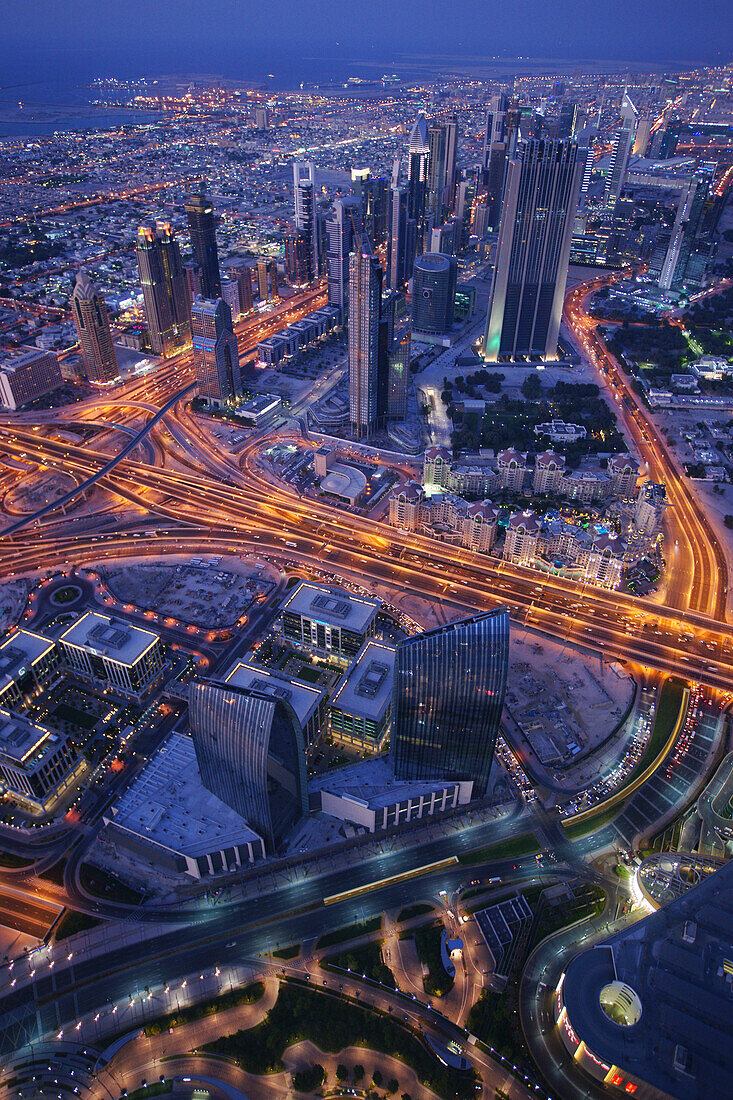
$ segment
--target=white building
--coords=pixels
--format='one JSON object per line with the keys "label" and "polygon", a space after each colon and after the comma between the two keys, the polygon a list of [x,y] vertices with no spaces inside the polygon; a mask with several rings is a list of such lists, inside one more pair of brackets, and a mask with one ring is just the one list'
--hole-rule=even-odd
{"label": "white building", "polygon": [[611,481],[606,475],[588,470],[577,470],[563,473],[559,483],[559,493],[569,499],[588,503],[604,499],[609,494],[611,487]]}
{"label": "white building", "polygon": [[634,526],[639,533],[652,537],[656,536],[661,530],[663,519],[667,504],[666,489],[665,485],[648,481],[641,486],[636,503],[634,521]]}
{"label": "white building", "polygon": [[508,521],[503,552],[503,558],[515,564],[526,565],[532,564],[537,555],[537,545],[541,527],[541,523],[533,511],[514,513]]}
{"label": "white building", "polygon": [[54,352],[31,348],[22,348],[12,353],[6,354],[0,366],[0,404],[12,411],[60,387],[63,383],[57,356]]}
{"label": "white building", "polygon": [[521,453],[513,448],[509,448],[500,452],[497,458],[497,464],[500,483],[502,488],[519,492],[523,489],[525,477],[529,472],[526,453]]}
{"label": "white building", "polygon": [[624,498],[632,496],[639,476],[638,466],[634,459],[628,454],[618,454],[610,457],[608,461],[608,474],[611,480],[612,491],[615,496]]}
{"label": "white building", "polygon": [[537,493],[558,493],[560,483],[565,467],[565,458],[551,450],[547,450],[537,455],[533,476],[533,490]]}
{"label": "white building", "polygon": [[547,436],[554,442],[575,442],[580,440],[586,438],[587,432],[583,426],[558,420],[554,420],[540,424],[534,426],[534,433],[538,436]]}

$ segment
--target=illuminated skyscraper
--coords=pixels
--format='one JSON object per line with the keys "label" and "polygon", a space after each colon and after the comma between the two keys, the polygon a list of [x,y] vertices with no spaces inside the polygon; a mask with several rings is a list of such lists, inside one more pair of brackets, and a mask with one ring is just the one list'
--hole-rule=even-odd
{"label": "illuminated skyscraper", "polygon": [[509,641],[509,613],[505,607],[410,637],[398,645],[393,686],[391,744],[396,778],[413,781],[441,779],[474,780],[474,797],[486,792],[503,705],[508,673]]}
{"label": "illuminated skyscraper", "polygon": [[211,683],[192,683],[189,688],[189,716],[192,738],[203,785],[243,817],[265,840],[271,852],[294,824],[308,812],[304,734],[296,715],[288,702],[253,689],[215,682]]}
{"label": "illuminated skyscraper", "polygon": [[404,420],[407,414],[407,402],[410,373],[411,349],[411,334],[408,326],[396,333],[388,354],[388,378],[387,419],[391,421],[399,421]]}
{"label": "illuminated skyscraper", "polygon": [[455,295],[457,276],[457,263],[454,256],[431,252],[416,258],[413,271],[412,316],[412,327],[415,334],[439,335],[447,333],[453,324]]}
{"label": "illuminated skyscraper", "polygon": [[72,310],[77,331],[79,344],[89,380],[96,384],[108,384],[119,379],[119,369],[112,339],[105,301],[92,283],[85,268],[81,268],[77,276],[72,298]]}
{"label": "illuminated skyscraper", "polygon": [[349,301],[349,257],[354,245],[355,236],[363,230],[361,201],[354,196],[334,201],[333,209],[327,221],[327,268],[328,302],[340,308],[344,317],[348,311]]}
{"label": "illuminated skyscraper", "polygon": [[408,208],[408,190],[405,186],[391,189],[390,225],[387,262],[387,278],[389,289],[398,291],[402,290],[410,276],[414,259],[416,227],[414,220],[409,217]]}
{"label": "illuminated skyscraper", "polygon": [[612,208],[620,195],[624,185],[629,156],[633,145],[636,131],[637,112],[628,95],[624,93],[620,111],[621,117],[621,122],[614,141],[605,189],[605,204]]}
{"label": "illuminated skyscraper", "polygon": [[518,155],[508,162],[496,263],[484,342],[484,358],[495,363],[500,356],[508,359],[535,356],[551,360],[557,358],[557,344],[582,167],[576,142],[533,139],[519,145]]}
{"label": "illuminated skyscraper", "polygon": [[285,254],[287,277],[291,285],[302,287],[307,286],[309,281],[309,273],[312,267],[312,257],[307,236],[303,231],[293,227],[286,235],[285,244]]}
{"label": "illuminated skyscraper", "polygon": [[184,204],[188,220],[191,245],[195,262],[198,267],[202,296],[211,299],[220,297],[220,274],[216,236],[216,220],[211,199],[202,191],[190,195]]}
{"label": "illuminated skyscraper", "polygon": [[415,221],[417,248],[422,251],[422,238],[426,210],[430,151],[427,122],[424,115],[420,114],[414,125],[409,142],[408,159],[408,217]]}
{"label": "illuminated skyscraper", "polygon": [[382,270],[366,236],[356,240],[350,257],[348,343],[350,420],[358,439],[367,436],[380,426],[380,390],[387,390],[381,373],[386,372],[386,363],[380,355],[380,338]]}
{"label": "illuminated skyscraper", "polygon": [[146,224],[139,228],[136,249],[152,352],[166,357],[188,340],[189,334],[189,318],[185,277],[181,261],[180,251],[169,222],[159,221],[154,228]]}
{"label": "illuminated skyscraper", "polygon": [[303,233],[306,242],[307,270],[307,283],[313,282],[319,273],[319,238],[317,222],[316,193],[316,174],[315,165],[311,162],[295,161],[293,165],[295,227]]}
{"label": "illuminated skyscraper", "polygon": [[713,180],[712,174],[700,167],[680,196],[675,222],[658,284],[664,289],[680,290],[684,288],[696,288],[703,285],[711,251],[711,234],[706,231],[704,216]]}
{"label": "illuminated skyscraper", "polygon": [[220,298],[212,300],[199,296],[193,302],[191,319],[194,368],[198,384],[199,396],[210,404],[221,407],[241,396],[241,386],[237,340],[233,331],[230,307]]}

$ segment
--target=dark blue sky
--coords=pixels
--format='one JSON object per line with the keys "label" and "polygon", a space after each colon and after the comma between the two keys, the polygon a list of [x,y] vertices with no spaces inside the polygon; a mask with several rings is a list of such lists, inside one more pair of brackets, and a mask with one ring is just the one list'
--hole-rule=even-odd
{"label": "dark blue sky", "polygon": [[3,50],[2,83],[39,78],[86,80],[92,75],[139,75],[180,72],[219,72],[230,77],[256,78],[270,70],[279,74],[358,58],[372,60],[385,69],[401,54],[458,54],[618,60],[653,63],[723,63],[732,52],[730,0],[603,0],[303,0],[102,0],[3,0]]}

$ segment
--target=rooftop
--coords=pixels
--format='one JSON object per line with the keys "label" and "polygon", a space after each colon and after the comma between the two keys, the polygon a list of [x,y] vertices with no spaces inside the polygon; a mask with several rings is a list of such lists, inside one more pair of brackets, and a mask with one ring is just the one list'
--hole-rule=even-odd
{"label": "rooftop", "polygon": [[321,489],[325,492],[339,497],[346,498],[352,502],[356,501],[366,490],[366,477],[360,470],[342,463],[333,463],[329,468],[327,474],[322,478]]}
{"label": "rooftop", "polygon": [[140,775],[104,819],[165,849],[195,858],[219,849],[258,840],[258,836],[237,813],[206,789],[202,784],[192,741],[188,735],[173,732],[163,743]]}
{"label": "rooftop", "polygon": [[344,627],[357,632],[366,631],[381,607],[381,601],[356,595],[337,588],[332,588],[301,580],[283,605],[283,611],[289,611],[330,625]]}
{"label": "rooftop", "polygon": [[[733,1080],[733,865],[727,864],[682,896],[641,921],[574,957],[566,971],[563,992],[569,1019],[576,1032],[594,1055],[680,1100],[720,1095],[720,1082]],[[638,995],[642,1015],[634,1022],[614,1023],[600,1003],[601,992],[615,982],[623,983]]]}
{"label": "rooftop", "polygon": [[131,665],[137,662],[143,655],[158,639],[158,635],[133,625],[126,621],[109,617],[89,610],[60,636],[60,641],[94,652],[126,665]]}
{"label": "rooftop", "polygon": [[247,688],[282,699],[290,704],[295,712],[302,727],[306,725],[327,693],[324,689],[293,680],[282,674],[270,669],[243,662],[237,662],[226,675],[224,682],[236,687]]}
{"label": "rooftop", "polygon": [[368,639],[362,646],[354,662],[340,681],[331,702],[332,705],[349,714],[377,721],[381,720],[391,700],[396,650],[393,646],[387,645],[374,639]]}
{"label": "rooftop", "polygon": [[65,739],[62,735],[31,721],[23,716],[0,709],[0,757],[15,767],[19,766],[31,771],[38,765],[46,754],[57,749]]}
{"label": "rooftop", "polygon": [[410,798],[414,799],[453,786],[456,781],[450,780],[420,781],[397,781],[389,756],[378,756],[330,771],[322,775],[310,778],[308,784],[310,792],[327,791],[341,797],[349,798],[360,804],[376,810]]}
{"label": "rooftop", "polygon": [[4,638],[0,645],[0,690],[4,690],[12,682],[25,674],[29,666],[48,653],[53,649],[55,643],[44,637],[25,630],[18,630]]}

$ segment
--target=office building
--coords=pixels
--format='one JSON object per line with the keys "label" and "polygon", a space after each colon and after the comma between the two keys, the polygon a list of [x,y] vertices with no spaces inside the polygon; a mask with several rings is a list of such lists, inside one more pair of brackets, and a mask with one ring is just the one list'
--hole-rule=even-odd
{"label": "office building", "polygon": [[416,225],[414,220],[409,217],[409,193],[406,187],[393,188],[390,194],[391,203],[390,210],[390,225],[387,260],[387,284],[392,291],[402,291],[411,275],[416,245]]}
{"label": "office building", "polygon": [[375,635],[376,619],[381,607],[381,601],[355,595],[337,588],[301,581],[289,595],[282,607],[283,637],[285,641],[318,655],[331,657],[340,662],[351,663],[366,639]]}
{"label": "office building", "polygon": [[344,316],[347,315],[349,302],[349,259],[356,237],[362,230],[362,208],[359,199],[355,198],[336,199],[327,222],[327,279],[329,304],[340,308]]}
{"label": "office building", "polygon": [[76,620],[57,640],[62,661],[79,674],[101,683],[122,694],[138,697],[148,691],[159,682],[165,666],[165,660],[160,638],[157,634],[98,612],[89,611]]}
{"label": "office building", "polygon": [[221,294],[222,300],[226,303],[230,310],[233,322],[238,320],[241,314],[240,301],[240,295],[238,282],[234,279],[223,277],[221,280]]}
{"label": "office building", "polygon": [[506,115],[509,108],[509,99],[507,95],[502,93],[491,96],[485,124],[482,161],[484,168],[488,168],[490,161],[492,147],[496,144],[504,141],[506,132]]}
{"label": "office building", "polygon": [[562,104],[558,118],[557,137],[561,139],[572,138],[575,134],[577,118],[577,106],[573,101],[569,101]]}
{"label": "office building", "polygon": [[582,166],[575,142],[531,139],[520,146],[518,153],[508,164],[496,263],[484,343],[484,356],[487,361],[512,360],[527,357],[555,360]]}
{"label": "office building", "polygon": [[107,385],[119,380],[119,370],[111,334],[109,321],[104,300],[90,279],[86,268],[81,268],[77,276],[75,286],[72,296],[72,311],[77,332],[80,349],[89,381],[97,385]]}
{"label": "office building", "polygon": [[326,727],[328,706],[328,695],[325,689],[303,681],[292,679],[278,670],[240,661],[235,664],[227,674],[224,681],[227,685],[244,688],[287,701],[293,709],[297,717],[304,735],[306,748],[311,749],[318,741]]}
{"label": "office building", "polygon": [[358,439],[368,436],[381,426],[380,391],[386,388],[387,361],[385,357],[384,334],[380,347],[380,331],[383,270],[366,237],[362,237],[354,243],[354,249],[350,255],[348,347],[350,421]]}
{"label": "office building", "polygon": [[48,687],[58,670],[60,659],[58,648],[53,641],[39,634],[20,629],[6,636],[0,644],[0,706],[6,709],[21,710],[26,708],[30,700]]}
{"label": "office building", "polygon": [[605,188],[605,202],[607,207],[613,207],[618,199],[625,183],[628,161],[634,142],[636,132],[637,112],[628,94],[624,93],[620,111],[621,119],[619,128],[615,137],[611,157]]}
{"label": "office building", "polygon": [[231,312],[228,305],[220,298],[211,300],[198,296],[192,305],[192,335],[194,368],[198,384],[199,397],[208,403],[220,407],[237,400],[242,394],[237,340],[233,330]]}
{"label": "office building", "polygon": [[320,268],[319,236],[316,197],[316,169],[312,162],[295,161],[293,165],[295,228],[301,231],[304,237],[306,254],[306,281],[309,285],[317,278]]}
{"label": "office building", "polygon": [[26,810],[35,815],[49,812],[64,794],[70,791],[88,768],[86,760],[80,756],[68,737],[57,731],[30,720],[24,716],[0,708],[0,779],[8,796]]}
{"label": "office building", "polygon": [[388,737],[391,721],[392,692],[395,658],[395,648],[370,637],[360,649],[353,663],[337,685],[329,705],[329,731],[335,739],[370,753],[381,752]]}
{"label": "office building", "polygon": [[0,405],[10,410],[14,410],[52,392],[63,384],[63,380],[56,353],[28,347],[4,353],[0,367]]}
{"label": "office building", "polygon": [[255,107],[255,128],[261,131],[266,131],[269,127],[269,111],[267,107]]}
{"label": "office building", "polygon": [[266,857],[265,845],[261,837],[229,806],[203,785],[192,739],[187,734],[172,732],[165,740],[145,766],[142,772],[104,814],[104,841],[113,851],[144,867],[145,875],[184,875],[196,880],[223,873],[230,873]]}
{"label": "office building", "polygon": [[388,236],[390,204],[390,181],[385,177],[373,177],[369,168],[351,170],[352,188],[353,194],[360,204],[362,226],[374,248],[379,248],[387,242]]}
{"label": "office building", "polygon": [[396,332],[388,353],[388,381],[387,414],[388,421],[403,421],[407,414],[407,404],[410,375],[411,349],[411,333],[409,327],[406,326]]}
{"label": "office building", "polygon": [[428,126],[424,115],[420,114],[415,123],[410,137],[408,151],[408,217],[416,223],[416,247],[422,252],[422,241],[427,203],[428,175],[430,156],[430,148],[428,140]]}
{"label": "office building", "polygon": [[391,748],[396,777],[405,780],[473,780],[475,796],[483,796],[487,790],[507,682],[509,645],[509,613],[505,607],[407,638],[398,645],[394,675]]}
{"label": "office building", "polygon": [[433,335],[446,334],[453,324],[457,273],[457,265],[455,257],[438,253],[426,253],[416,259],[413,268],[412,319],[413,336],[418,340],[420,334]]}
{"label": "office building", "polygon": [[312,260],[309,241],[305,231],[293,228],[288,231],[285,240],[285,258],[287,278],[291,285],[297,287],[304,287],[308,285],[312,268]]}
{"label": "office building", "polygon": [[213,300],[221,296],[220,273],[216,235],[216,220],[211,199],[202,191],[191,195],[185,201],[185,211],[188,219],[190,240],[194,259],[200,281],[200,293],[205,298]]}
{"label": "office building", "polygon": [[248,264],[241,264],[229,268],[227,273],[229,278],[237,282],[239,294],[239,316],[244,317],[253,311],[253,299],[252,276],[251,269]]}
{"label": "office building", "polygon": [[264,839],[269,850],[274,850],[297,821],[308,813],[305,740],[295,712],[287,701],[269,695],[223,683],[190,683],[189,690],[189,719],[195,752],[204,786],[233,809]]}
{"label": "office building", "polygon": [[160,221],[155,227],[148,225],[139,226],[137,239],[136,252],[142,288],[151,349],[154,354],[166,357],[186,342],[190,335],[188,305],[185,278],[179,248],[170,224]]}
{"label": "office building", "polygon": [[713,180],[711,173],[700,168],[680,196],[676,217],[659,280],[660,287],[667,290],[697,289],[704,284],[711,253],[711,236],[705,218],[706,208]]}
{"label": "office building", "polygon": [[258,292],[260,300],[264,302],[277,298],[279,290],[277,267],[276,261],[262,259],[257,261],[257,276]]}

